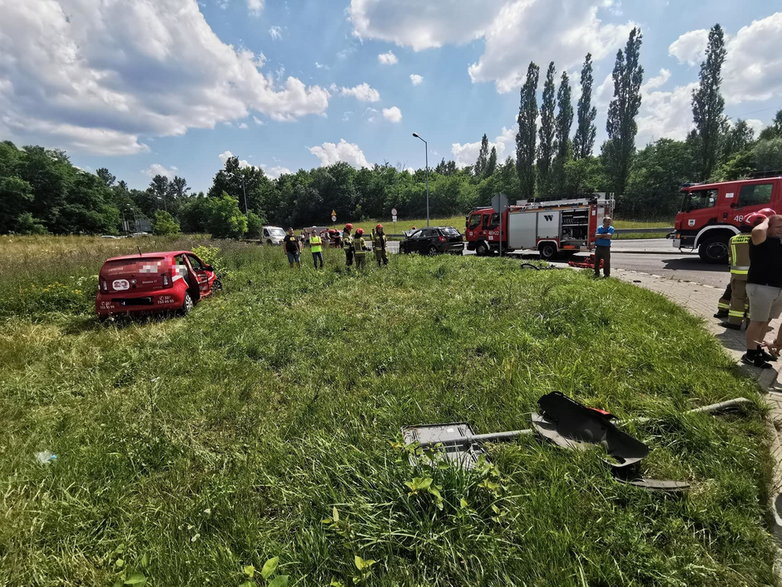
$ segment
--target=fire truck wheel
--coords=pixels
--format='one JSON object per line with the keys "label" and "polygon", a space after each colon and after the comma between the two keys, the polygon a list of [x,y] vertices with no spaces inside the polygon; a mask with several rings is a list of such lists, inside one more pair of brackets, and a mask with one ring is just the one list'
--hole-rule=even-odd
{"label": "fire truck wheel", "polygon": [[489,247],[483,242],[479,242],[475,249],[475,251],[477,256],[485,256],[489,254]]}
{"label": "fire truck wheel", "polygon": [[701,259],[708,263],[723,263],[727,262],[728,256],[728,243],[718,237],[713,237],[713,238],[702,243],[698,249],[698,253]]}
{"label": "fire truck wheel", "polygon": [[542,259],[547,260],[551,260],[556,256],[557,252],[557,248],[555,244],[550,242],[546,242],[541,244],[539,248],[540,255]]}

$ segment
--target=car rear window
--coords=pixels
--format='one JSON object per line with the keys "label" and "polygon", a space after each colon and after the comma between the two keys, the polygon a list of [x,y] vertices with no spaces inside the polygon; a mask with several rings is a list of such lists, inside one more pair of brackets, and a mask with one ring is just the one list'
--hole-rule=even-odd
{"label": "car rear window", "polygon": [[445,236],[457,236],[460,234],[458,230],[453,227],[446,227],[440,229]]}
{"label": "car rear window", "polygon": [[101,271],[107,275],[111,275],[129,273],[159,273],[163,271],[163,267],[164,257],[146,257],[135,259],[120,259],[108,261],[105,263]]}

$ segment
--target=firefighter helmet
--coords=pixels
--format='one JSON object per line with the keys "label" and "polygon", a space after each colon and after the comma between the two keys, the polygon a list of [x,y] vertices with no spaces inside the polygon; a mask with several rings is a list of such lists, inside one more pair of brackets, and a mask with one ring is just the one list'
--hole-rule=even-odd
{"label": "firefighter helmet", "polygon": [[753,212],[745,216],[743,220],[743,224],[749,228],[753,228],[760,224],[770,216],[774,214],[771,210],[772,214],[766,214],[765,211],[771,209],[764,209],[764,210]]}
{"label": "firefighter helmet", "polygon": [[768,217],[776,215],[776,211],[770,208],[764,208],[760,210],[759,209],[758,213],[763,215],[766,217]]}
{"label": "firefighter helmet", "polygon": [[353,229],[353,225],[351,223],[347,223],[344,228],[346,229],[344,230],[351,230]]}
{"label": "firefighter helmet", "polygon": [[379,229],[383,229],[383,225],[379,223],[378,223],[375,228],[377,229],[375,230]]}
{"label": "firefighter helmet", "polygon": [[357,228],[355,232],[356,235],[359,236],[363,234],[364,232],[365,231],[361,228]]}

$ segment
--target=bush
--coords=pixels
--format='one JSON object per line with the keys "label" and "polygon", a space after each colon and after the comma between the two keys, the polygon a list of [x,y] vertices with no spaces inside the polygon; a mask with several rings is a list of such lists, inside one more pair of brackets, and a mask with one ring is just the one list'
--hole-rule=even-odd
{"label": "bush", "polygon": [[153,234],[161,236],[172,236],[180,233],[181,229],[179,224],[168,212],[161,210],[156,210],[153,221]]}

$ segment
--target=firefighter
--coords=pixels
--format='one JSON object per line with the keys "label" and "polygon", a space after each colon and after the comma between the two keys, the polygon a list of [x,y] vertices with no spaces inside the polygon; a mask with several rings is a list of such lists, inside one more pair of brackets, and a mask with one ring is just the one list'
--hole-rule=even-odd
{"label": "firefighter", "polygon": [[353,240],[356,269],[364,269],[366,265],[366,252],[369,250],[363,237],[364,232],[362,228],[357,228]]}
{"label": "firefighter", "polygon": [[739,330],[745,318],[748,305],[748,301],[746,293],[746,285],[750,262],[749,255],[749,244],[751,240],[751,232],[755,225],[763,221],[764,217],[755,213],[746,216],[740,227],[741,232],[733,236],[729,241],[730,282],[726,291],[729,291],[729,308],[727,313],[728,321],[722,323],[723,327]]}
{"label": "firefighter", "polygon": [[354,248],[353,241],[351,234],[353,227],[352,223],[347,223],[344,227],[341,240],[341,244],[346,256],[346,267],[349,267],[353,265],[354,253]]}
{"label": "firefighter", "polygon": [[313,261],[315,269],[318,269],[318,263],[321,269],[324,264],[323,260],[322,245],[322,240],[320,236],[317,232],[317,228],[313,225],[312,229],[312,233],[309,239],[311,254],[312,252]]}
{"label": "firefighter", "polygon": [[731,283],[729,282],[719,300],[717,304],[717,311],[712,317],[719,318],[723,318],[728,317],[729,310],[730,306],[731,294]]}
{"label": "firefighter", "polygon": [[373,243],[373,249],[378,266],[387,265],[388,261],[386,250],[387,239],[384,233],[384,229],[382,224],[377,224],[374,232],[372,241]]}

